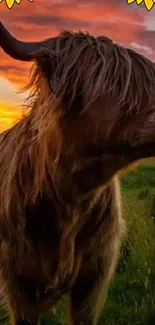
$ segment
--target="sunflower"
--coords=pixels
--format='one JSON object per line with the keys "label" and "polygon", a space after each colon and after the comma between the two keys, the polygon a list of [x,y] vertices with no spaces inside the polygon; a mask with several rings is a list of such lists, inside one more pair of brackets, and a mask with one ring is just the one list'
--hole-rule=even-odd
{"label": "sunflower", "polygon": [[[14,3],[20,4],[21,2],[21,0],[4,0],[5,2],[6,2],[8,8],[11,9],[13,7]],[[2,0],[0,0],[0,4],[2,1],[4,1]]]}
{"label": "sunflower", "polygon": [[152,8],[155,2],[155,0],[131,0],[127,0],[128,4],[130,4],[134,2],[135,1],[136,1],[137,5],[140,5],[143,1],[148,11],[150,11]]}
{"label": "sunflower", "polygon": [[[20,4],[21,2],[21,0],[4,0],[5,2],[6,2],[8,8],[11,9],[15,3]],[[29,0],[28,1],[32,2],[35,0]],[[0,4],[2,1],[4,1],[2,0],[0,0]]]}

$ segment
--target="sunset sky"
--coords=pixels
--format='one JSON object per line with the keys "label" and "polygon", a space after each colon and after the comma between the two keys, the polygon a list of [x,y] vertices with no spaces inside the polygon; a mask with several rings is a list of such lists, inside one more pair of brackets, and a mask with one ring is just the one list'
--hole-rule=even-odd
{"label": "sunset sky", "polygon": [[[13,35],[22,40],[32,41],[33,40],[41,40],[56,35],[62,30],[66,29],[87,31],[95,35],[105,35],[125,46],[130,47],[150,58],[155,61],[155,5],[149,13],[143,5],[138,6],[134,3],[127,6],[127,0],[49,0],[34,0],[34,3],[27,0],[21,0],[21,5],[15,4],[11,10],[8,9],[4,0],[0,4],[0,19]],[[26,94],[19,94],[21,87],[27,84],[29,77],[29,70],[32,64],[16,61],[10,58],[0,49],[0,131],[9,127],[22,115],[22,101]]]}

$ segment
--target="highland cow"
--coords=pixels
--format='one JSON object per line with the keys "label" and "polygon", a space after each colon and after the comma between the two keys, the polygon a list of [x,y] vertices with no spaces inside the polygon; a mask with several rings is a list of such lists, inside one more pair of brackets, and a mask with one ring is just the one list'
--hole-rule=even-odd
{"label": "highland cow", "polygon": [[107,295],[108,287],[118,261],[121,244],[125,231],[125,222],[121,213],[121,203],[119,181],[119,173],[136,161],[155,155],[155,65],[149,60],[137,53],[116,44],[106,37],[94,37],[88,34],[64,32],[57,37],[40,42],[24,43],[14,38],[1,23],[0,28],[0,47],[14,59],[35,62],[28,87],[30,95],[26,102],[30,109],[28,114],[14,126],[0,135],[0,262],[1,304],[10,312],[10,325],[29,324],[38,325],[41,314],[52,309],[64,294],[70,294],[70,323],[76,325],[93,325],[97,323]]}

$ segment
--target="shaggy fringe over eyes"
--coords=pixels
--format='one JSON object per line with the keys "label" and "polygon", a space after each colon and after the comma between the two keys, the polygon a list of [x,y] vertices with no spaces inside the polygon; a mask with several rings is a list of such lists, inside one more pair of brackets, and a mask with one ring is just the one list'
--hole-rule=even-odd
{"label": "shaggy fringe over eyes", "polygon": [[49,42],[49,49],[45,49],[36,54],[36,59],[37,63],[47,78],[53,92],[61,102],[67,97],[67,110],[71,107],[72,103],[80,92],[84,94],[83,110],[87,109],[91,103],[95,101],[98,97],[106,95],[115,96],[118,105],[127,105],[128,112],[135,108],[138,110],[143,100],[145,94],[150,101],[154,98],[155,76],[155,69],[151,61],[150,61],[138,53],[115,44],[109,39],[105,37],[95,37],[81,32],[77,33],[63,32],[60,36],[51,40],[51,45]]}

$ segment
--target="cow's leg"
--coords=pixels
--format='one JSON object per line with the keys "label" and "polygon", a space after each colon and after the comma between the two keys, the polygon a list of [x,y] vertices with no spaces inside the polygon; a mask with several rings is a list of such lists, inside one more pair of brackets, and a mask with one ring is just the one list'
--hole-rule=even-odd
{"label": "cow's leg", "polygon": [[13,297],[12,304],[15,316],[15,325],[39,325],[40,323],[40,314],[38,300],[38,292],[35,284],[32,279],[23,277],[19,277],[21,278],[17,278],[12,286]]}
{"label": "cow's leg", "polygon": [[79,276],[71,291],[71,324],[76,325],[94,325],[96,324],[102,308],[103,308],[106,297],[109,284],[109,279],[110,281],[112,271],[112,267],[109,267],[109,272],[106,270],[108,273],[104,275],[104,272],[99,274],[93,273],[83,275],[79,275]]}
{"label": "cow's leg", "polygon": [[11,325],[40,325],[40,316],[38,310],[37,305],[32,303],[32,301],[28,299],[24,296],[24,292],[20,293],[12,290],[13,291],[5,289],[6,294],[1,297],[0,295],[0,309],[4,310],[4,311],[0,317],[0,325],[2,322]]}
{"label": "cow's leg", "polygon": [[[122,239],[125,234],[125,222],[121,215],[120,196],[119,185],[116,180],[111,189],[112,194],[107,201],[107,207],[105,211],[103,211],[103,217],[99,226],[95,231],[94,236],[90,236],[87,241],[81,267],[77,279],[72,288],[71,293],[71,323],[74,325],[96,325],[98,321],[106,299],[108,288],[118,260]],[[94,213],[94,221],[96,216]],[[99,209],[100,211],[100,204]]]}
{"label": "cow's leg", "polygon": [[117,261],[118,261],[119,251],[121,241],[119,237],[118,237],[116,242],[116,238],[111,242],[109,247],[106,247],[106,251],[107,252],[103,251],[103,257],[100,256],[92,258],[92,265],[88,258],[85,259],[85,264],[81,270],[75,283],[72,288],[71,293],[71,324],[76,325],[96,325],[100,316],[102,310],[105,302],[110,281],[114,272]]}

